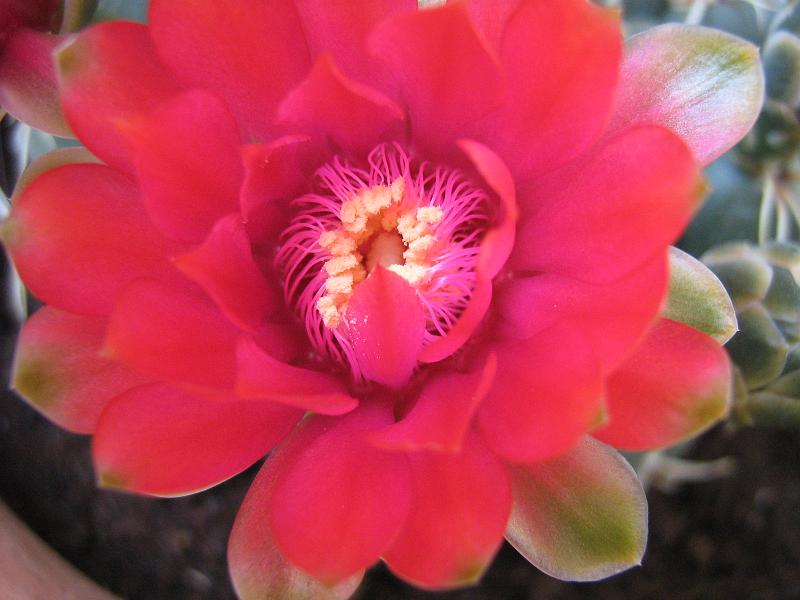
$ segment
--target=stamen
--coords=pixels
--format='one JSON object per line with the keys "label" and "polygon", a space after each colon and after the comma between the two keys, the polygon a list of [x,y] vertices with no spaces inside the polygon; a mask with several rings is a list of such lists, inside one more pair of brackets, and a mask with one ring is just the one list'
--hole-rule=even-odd
{"label": "stamen", "polygon": [[379,263],[403,278],[417,291],[426,314],[426,343],[448,332],[467,305],[475,285],[475,269],[480,243],[489,224],[490,216],[486,193],[458,171],[416,161],[401,146],[384,144],[377,147],[369,154],[367,167],[361,168],[337,158],[317,171],[317,192],[295,199],[297,214],[283,235],[277,263],[283,275],[285,296],[304,321],[312,344],[318,351],[351,368],[355,379],[361,378],[345,328],[339,328],[349,300],[357,287]]}

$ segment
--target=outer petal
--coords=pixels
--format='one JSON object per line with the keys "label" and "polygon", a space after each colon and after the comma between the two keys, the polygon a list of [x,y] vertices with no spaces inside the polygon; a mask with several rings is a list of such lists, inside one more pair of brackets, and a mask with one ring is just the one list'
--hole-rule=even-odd
{"label": "outer petal", "polygon": [[366,438],[369,433],[391,422],[388,406],[373,405],[364,407],[344,417],[333,418],[311,417],[280,451],[277,457],[268,459],[267,467],[276,469],[276,484],[269,513],[276,543],[287,558],[325,584],[340,582],[371,565],[390,545],[408,514],[411,496],[408,466],[404,455],[380,450],[369,444]]}
{"label": "outer petal", "polygon": [[299,87],[292,91],[279,107],[279,116],[282,122],[303,127],[328,137],[332,143],[347,151],[366,153],[384,137],[401,134],[404,116],[402,109],[387,97],[372,88],[349,79],[342,74],[326,52],[320,57],[308,77]]}
{"label": "outer petal", "polygon": [[265,455],[271,448],[290,432],[302,415],[301,411],[265,402],[241,401],[231,395],[205,397],[162,384],[138,387],[115,398],[103,412],[93,439],[93,456],[101,485],[161,496],[183,495],[208,488],[237,474]]}
{"label": "outer petal", "polygon": [[348,395],[342,383],[335,377],[319,372],[292,366],[275,359],[261,349],[251,338],[241,338],[237,346],[237,392],[242,398],[266,399],[324,414],[339,415],[350,411],[357,406],[358,401]]}
{"label": "outer petal", "polygon": [[255,0],[245,3],[234,0],[199,0],[192,2],[175,2],[171,0],[154,0],[151,4],[148,19],[154,42],[162,59],[190,86],[210,89],[224,99],[247,133],[267,139],[274,133],[273,119],[276,107],[285,94],[302,80],[310,65],[309,52],[300,20],[293,0]]}
{"label": "outer petal", "polygon": [[548,462],[514,466],[510,469],[514,498],[514,505],[506,537],[515,548],[537,567],[549,575],[568,581],[592,581],[602,579],[639,564],[645,548],[647,536],[647,505],[642,487],[628,463],[612,449],[587,437],[574,449],[564,456]]}
{"label": "outer petal", "polygon": [[664,319],[655,326],[638,350],[612,374],[607,383],[608,424],[595,432],[599,439],[616,447],[631,450],[648,450],[675,444],[708,428],[726,414],[731,397],[732,376],[728,356],[713,338],[681,323]]}
{"label": "outer petal", "polygon": [[268,516],[276,482],[275,456],[273,455],[262,468],[252,485],[239,510],[229,539],[228,552],[229,571],[238,596],[243,600],[262,600],[271,598],[291,600],[348,600],[364,576],[362,571],[333,587],[326,587],[296,567],[285,558],[277,546]]}
{"label": "outer petal", "polygon": [[94,429],[99,415],[110,399],[120,393],[147,382],[142,376],[132,373],[119,364],[100,355],[108,319],[75,315],[47,306],[40,309],[23,325],[17,345],[12,384],[17,391],[38,410],[62,427],[78,433],[91,433]]}
{"label": "outer petal", "polygon": [[640,123],[657,123],[672,129],[684,139],[702,164],[708,164],[729,149],[749,131],[758,116],[764,97],[764,78],[757,47],[727,33],[715,29],[669,24],[651,29],[627,41],[618,96],[610,129],[614,130]]}
{"label": "outer petal", "polygon": [[466,7],[461,2],[404,14],[386,21],[376,28],[368,41],[371,52],[382,59],[399,84],[401,96],[408,107],[413,139],[431,153],[449,153],[453,142],[464,133],[465,129],[497,106],[502,85],[499,65],[471,23]]}
{"label": "outer petal", "polygon": [[420,354],[419,361],[427,363],[439,361],[451,355],[465,344],[480,324],[488,309],[492,298],[492,280],[504,266],[513,248],[518,214],[515,185],[510,172],[501,159],[485,146],[472,140],[462,139],[457,143],[486,183],[496,194],[498,201],[496,222],[483,238],[476,268],[477,281],[468,305],[454,326],[443,336],[429,343]]}
{"label": "outer petal", "polygon": [[252,253],[250,242],[239,214],[232,214],[218,221],[203,244],[190,252],[175,258],[175,264],[182,272],[202,286],[215,301],[224,313],[236,324],[246,330],[254,331],[261,325],[267,316],[281,306],[281,299],[275,286],[270,285],[256,263]]}
{"label": "outer petal", "polygon": [[132,172],[133,167],[127,146],[120,132],[120,125],[131,118],[145,114],[179,90],[178,85],[159,61],[150,40],[147,27],[132,22],[111,21],[94,26],[72,38],[60,47],[56,55],[56,63],[63,107],[72,130],[91,151],[111,166]]}
{"label": "outer petal", "polygon": [[425,324],[423,309],[415,291],[403,278],[378,265],[364,282],[359,284],[349,302],[343,322],[353,346],[355,357],[365,378],[392,387],[400,387],[407,381],[417,364],[417,357],[422,347]]}
{"label": "outer petal", "polygon": [[[523,179],[546,172],[578,155],[598,138],[607,122],[611,109],[618,77],[622,49],[619,14],[583,0],[523,0],[506,23],[500,55],[507,81],[507,96],[500,118],[487,121],[486,139],[504,158],[516,176]],[[482,88],[474,88],[473,94]]]}
{"label": "outer petal", "polygon": [[153,280],[143,279],[130,284],[120,295],[111,318],[105,348],[122,362],[154,378],[220,388],[233,389],[235,377],[235,347],[238,331],[213,304],[201,295],[171,288]]}
{"label": "outer petal", "polygon": [[147,220],[137,189],[132,181],[104,165],[80,164],[60,167],[47,172],[25,187],[2,230],[4,240],[22,277],[33,293],[46,302],[69,311],[86,314],[108,314],[119,291],[132,279],[143,276],[154,276],[166,280],[180,278],[166,257],[182,248],[163,238]]}
{"label": "outer petal", "polygon": [[57,36],[26,29],[20,29],[5,40],[0,55],[0,105],[17,118],[37,128],[62,137],[71,137],[72,133],[66,121],[61,108],[52,56],[53,49],[61,39]]}
{"label": "outer petal", "polygon": [[675,134],[656,126],[642,126],[624,131],[601,144],[587,157],[538,180],[519,195],[527,217],[520,226],[517,245],[510,261],[514,268],[537,272],[553,272],[592,282],[610,282],[628,273],[664,251],[688,222],[702,191],[699,170],[689,150]]}
{"label": "outer petal", "polygon": [[483,366],[468,375],[447,371],[434,375],[425,385],[412,409],[403,420],[375,433],[370,439],[379,447],[401,450],[428,450],[458,453],[469,430],[474,414],[493,383],[497,369],[497,358],[491,353]]}
{"label": "outer petal", "polygon": [[547,459],[569,450],[596,422],[601,411],[602,382],[600,370],[588,340],[573,327],[558,325],[522,342],[499,344],[495,347],[498,359],[498,372],[494,384],[480,408],[479,421],[485,437],[492,449],[509,460],[524,462]]}
{"label": "outer petal", "polygon": [[724,344],[730,340],[737,331],[737,319],[732,300],[722,283],[704,263],[678,248],[670,247],[669,254],[670,282],[667,303],[662,314],[665,318],[686,324],[711,336],[720,344]]}
{"label": "outer petal", "polygon": [[439,589],[474,584],[482,575],[500,546],[510,513],[512,501],[510,483],[505,467],[484,445],[477,434],[473,434],[459,454],[449,455],[432,452],[415,453],[409,456],[411,475],[412,497],[409,515],[392,546],[384,553],[383,558],[393,572],[418,586]]}
{"label": "outer petal", "polygon": [[328,0],[323,3],[312,0],[293,0],[301,16],[309,47],[314,58],[325,52],[330,53],[337,65],[341,66],[346,74],[370,85],[383,84],[387,78],[386,73],[376,61],[366,53],[365,42],[368,35],[378,23],[393,15],[417,10],[417,0]]}
{"label": "outer petal", "polygon": [[214,96],[203,92],[194,91],[185,93],[161,106],[147,118],[127,121],[121,127],[131,148],[148,212],[156,225],[168,236],[182,241],[197,242],[203,240],[218,219],[238,209],[240,189],[243,177],[243,169],[239,156],[240,136],[236,123],[223,103]]}
{"label": "outer petal", "polygon": [[526,339],[559,322],[566,321],[578,326],[591,342],[606,373],[616,367],[633,350],[656,318],[664,302],[668,279],[666,255],[659,255],[640,268],[618,280],[607,284],[592,284],[555,274],[545,274],[511,280],[496,291],[496,304],[502,320],[497,333],[508,339]]}

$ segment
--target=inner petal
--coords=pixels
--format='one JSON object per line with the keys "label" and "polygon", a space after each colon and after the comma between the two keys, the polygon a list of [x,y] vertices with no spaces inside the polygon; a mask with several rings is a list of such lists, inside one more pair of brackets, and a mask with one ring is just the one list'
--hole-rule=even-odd
{"label": "inner petal", "polygon": [[337,157],[317,171],[314,191],[295,200],[296,214],[283,235],[276,261],[283,278],[286,299],[303,321],[310,340],[316,351],[351,371],[355,380],[364,379],[344,325],[349,301],[355,290],[377,266],[381,265],[407,281],[415,291],[425,312],[425,344],[449,332],[468,303],[476,283],[475,270],[481,242],[491,222],[491,207],[487,193],[462,171],[419,160],[399,144],[382,144],[373,149],[364,166]]}

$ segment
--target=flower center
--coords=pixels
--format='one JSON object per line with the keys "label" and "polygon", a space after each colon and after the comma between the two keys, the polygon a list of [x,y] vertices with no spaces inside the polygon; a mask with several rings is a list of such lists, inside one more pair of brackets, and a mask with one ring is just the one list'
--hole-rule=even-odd
{"label": "flower center", "polygon": [[349,300],[369,274],[379,264],[406,280],[416,291],[426,315],[426,343],[448,332],[468,303],[476,282],[475,270],[480,243],[490,223],[488,195],[459,171],[417,161],[398,145],[381,144],[370,153],[365,167],[354,165],[337,157],[317,171],[315,191],[294,200],[297,212],[282,238],[276,262],[283,275],[285,298],[303,320],[311,342],[318,352],[349,368],[357,379],[360,374],[345,327],[340,327],[346,313]]}

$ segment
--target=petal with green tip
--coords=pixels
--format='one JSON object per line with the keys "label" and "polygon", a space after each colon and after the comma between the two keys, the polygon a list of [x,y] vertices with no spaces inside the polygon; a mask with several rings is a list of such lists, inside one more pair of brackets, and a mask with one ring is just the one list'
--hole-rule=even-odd
{"label": "petal with green tip", "polygon": [[669,252],[670,279],[667,303],[662,314],[666,318],[684,323],[709,335],[723,345],[735,334],[737,327],[735,311],[731,300],[719,279],[701,262],[683,251],[673,247]]}
{"label": "petal with green tip", "polygon": [[607,382],[606,402],[609,418],[608,423],[593,433],[595,437],[618,448],[635,451],[656,449],[676,444],[710,427],[727,413],[732,393],[732,381],[730,361],[725,351],[715,340],[695,329],[675,321],[662,319],[653,328],[638,350],[610,376]]}
{"label": "petal with green tip", "polygon": [[510,466],[514,504],[506,535],[509,542],[532,563],[547,574],[568,581],[593,581],[605,578],[639,564],[646,546],[648,522],[645,494],[633,470],[616,450],[586,436],[571,452],[547,462]]}
{"label": "petal with green tip", "polygon": [[21,28],[4,40],[0,61],[0,105],[12,115],[34,127],[62,137],[73,137],[62,111],[51,55],[55,46],[62,41],[60,37],[26,28]]}
{"label": "petal with green tip", "polygon": [[127,370],[120,364],[100,354],[108,321],[106,318],[76,315],[47,306],[35,313],[24,325],[20,334],[14,366],[12,385],[33,407],[64,428],[79,433],[91,433],[101,412],[111,398],[127,390],[147,382],[146,378]]}
{"label": "petal with green tip", "polygon": [[435,452],[416,452],[408,456],[411,474],[411,509],[394,542],[382,556],[392,571],[405,580],[426,588],[444,589],[477,583],[501,545],[512,502],[510,485],[505,467],[488,449],[474,431],[458,455]]}
{"label": "petal with green tip", "polygon": [[[272,502],[277,477],[273,464],[269,462],[260,471],[239,509],[228,543],[228,561],[230,576],[237,594],[241,600],[264,600],[268,599],[295,600],[347,600],[359,585],[363,576],[363,570],[331,587],[325,586],[291,563],[281,552],[277,546],[267,513]],[[272,454],[269,460],[273,461],[280,457],[280,449]]]}
{"label": "petal with green tip", "polygon": [[701,163],[708,164],[729,149],[743,137],[755,122],[763,102],[764,78],[757,47],[739,38],[715,29],[675,24],[667,24],[649,30],[627,40],[616,105],[610,129],[614,131],[634,124],[655,123],[668,127],[683,137]]}

